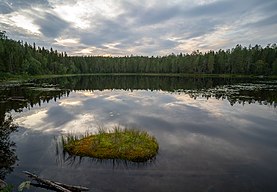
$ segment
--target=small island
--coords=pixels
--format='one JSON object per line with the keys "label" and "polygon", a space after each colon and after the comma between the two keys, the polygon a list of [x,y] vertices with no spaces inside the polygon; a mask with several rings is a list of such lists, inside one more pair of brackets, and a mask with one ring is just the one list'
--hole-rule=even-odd
{"label": "small island", "polygon": [[134,162],[145,162],[152,159],[156,156],[158,152],[159,146],[155,137],[151,136],[147,132],[136,129],[129,129],[127,128],[123,129],[119,127],[115,127],[112,132],[108,132],[103,130],[104,129],[99,130],[97,134],[87,134],[80,137],[69,135],[62,137],[62,142],[65,153],[66,152],[70,155],[85,157],[91,157],[101,159],[115,159],[126,160]]}

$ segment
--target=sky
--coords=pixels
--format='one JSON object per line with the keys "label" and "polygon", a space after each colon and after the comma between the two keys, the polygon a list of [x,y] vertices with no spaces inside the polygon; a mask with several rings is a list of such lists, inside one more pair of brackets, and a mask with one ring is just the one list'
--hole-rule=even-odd
{"label": "sky", "polygon": [[0,30],[6,31],[9,38],[26,41],[32,45],[34,41],[37,46],[65,51],[70,55],[92,55],[115,56],[136,55],[157,56],[182,53],[190,53],[195,50],[205,51],[231,48],[238,44],[246,46],[259,44],[263,46],[277,42],[277,0],[271,0],[169,0],[73,0],[0,0]]}

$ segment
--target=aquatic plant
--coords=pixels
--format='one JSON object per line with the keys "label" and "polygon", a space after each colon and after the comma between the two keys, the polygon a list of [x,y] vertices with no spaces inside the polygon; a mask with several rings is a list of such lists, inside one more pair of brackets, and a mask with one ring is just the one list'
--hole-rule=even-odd
{"label": "aquatic plant", "polygon": [[12,192],[14,187],[11,185],[9,184],[3,188],[0,188],[0,191],[3,192]]}
{"label": "aquatic plant", "polygon": [[105,131],[104,129],[100,128],[97,134],[89,134],[87,133],[81,136],[78,136],[71,134],[62,137],[62,143],[64,151],[71,155],[85,157],[83,156],[90,157],[101,159],[118,159],[131,161],[136,162],[144,162],[155,157],[157,155],[159,147],[157,140],[146,132],[138,129],[132,128],[122,128],[119,126],[115,126],[112,131]]}

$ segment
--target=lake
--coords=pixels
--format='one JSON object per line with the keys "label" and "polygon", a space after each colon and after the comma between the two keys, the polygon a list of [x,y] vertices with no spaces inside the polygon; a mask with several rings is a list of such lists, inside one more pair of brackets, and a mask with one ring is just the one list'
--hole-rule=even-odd
{"label": "lake", "polygon": [[[28,180],[22,171],[30,171],[42,177],[69,184],[81,185],[89,187],[91,191],[198,191],[216,192],[221,191],[277,191],[277,165],[277,81],[270,79],[201,78],[149,76],[77,76],[34,80],[22,83],[0,84],[0,117],[1,129],[0,136],[1,156],[0,177],[7,182],[17,186],[23,181]],[[109,129],[117,124],[129,128],[134,127],[143,130],[156,137],[159,144],[159,152],[154,160],[144,163],[134,163],[116,160],[102,160],[87,158],[72,157],[62,151],[59,141],[62,135],[70,133],[81,134],[88,132],[95,133],[100,126]],[[43,189],[32,187],[30,191],[43,191]]]}

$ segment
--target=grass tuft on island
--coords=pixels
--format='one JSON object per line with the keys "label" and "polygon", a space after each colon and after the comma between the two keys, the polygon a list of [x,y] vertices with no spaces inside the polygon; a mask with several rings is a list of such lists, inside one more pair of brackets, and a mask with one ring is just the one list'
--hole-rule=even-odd
{"label": "grass tuft on island", "polygon": [[93,135],[91,134],[86,134],[79,137],[71,134],[62,137],[62,141],[63,149],[70,155],[85,157],[91,157],[101,159],[115,159],[126,160],[134,162],[144,162],[152,159],[156,156],[158,152],[159,146],[156,139],[152,136],[147,133],[147,132],[132,128],[122,128],[117,126],[110,132],[99,129],[98,133]]}

